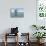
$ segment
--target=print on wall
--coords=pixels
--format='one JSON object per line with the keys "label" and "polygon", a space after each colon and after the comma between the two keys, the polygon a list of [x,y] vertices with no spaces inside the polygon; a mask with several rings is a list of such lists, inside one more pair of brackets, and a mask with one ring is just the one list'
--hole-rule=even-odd
{"label": "print on wall", "polygon": [[13,17],[24,17],[24,9],[22,8],[18,8],[14,9],[16,8],[11,8],[10,11],[10,16]]}
{"label": "print on wall", "polygon": [[38,0],[37,3],[37,15],[40,17],[46,17],[46,0]]}

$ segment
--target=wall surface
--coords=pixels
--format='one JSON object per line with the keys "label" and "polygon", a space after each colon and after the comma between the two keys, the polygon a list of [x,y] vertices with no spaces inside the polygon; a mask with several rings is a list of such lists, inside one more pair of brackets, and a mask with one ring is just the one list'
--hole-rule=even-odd
{"label": "wall surface", "polygon": [[[0,0],[0,34],[2,34],[6,32],[10,32],[9,31],[8,29],[12,27],[17,27],[15,26],[19,27],[19,32],[29,32],[30,34],[30,36],[32,36],[32,32],[33,32],[30,26],[33,24],[36,24],[36,0]],[[24,18],[11,18],[10,15],[10,8],[24,8]]]}

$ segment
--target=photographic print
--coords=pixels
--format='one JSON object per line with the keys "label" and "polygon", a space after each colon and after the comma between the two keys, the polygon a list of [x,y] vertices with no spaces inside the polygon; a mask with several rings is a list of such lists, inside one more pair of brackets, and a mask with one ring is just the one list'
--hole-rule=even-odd
{"label": "photographic print", "polygon": [[11,8],[10,11],[10,16],[13,17],[24,17],[24,9],[22,8],[18,8],[14,9],[16,8]]}

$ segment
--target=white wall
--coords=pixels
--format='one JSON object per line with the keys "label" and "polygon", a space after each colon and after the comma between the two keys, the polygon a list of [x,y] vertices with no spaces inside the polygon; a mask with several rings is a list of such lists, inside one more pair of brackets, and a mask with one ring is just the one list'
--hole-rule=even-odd
{"label": "white wall", "polygon": [[[22,32],[30,32],[31,36],[32,35],[32,31],[30,27],[32,24],[36,24],[36,0],[0,0],[0,34],[1,34],[7,30],[9,28],[18,26],[19,27],[19,31]],[[10,8],[24,8],[24,18],[11,18],[10,15]]]}

